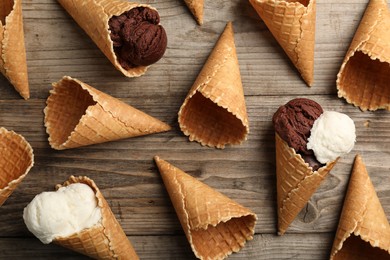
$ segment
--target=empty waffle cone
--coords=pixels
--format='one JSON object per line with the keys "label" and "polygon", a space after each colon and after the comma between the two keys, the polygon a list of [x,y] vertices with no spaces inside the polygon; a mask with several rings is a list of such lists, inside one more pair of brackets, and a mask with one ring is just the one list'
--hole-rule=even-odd
{"label": "empty waffle cone", "polygon": [[53,88],[48,99],[46,108],[44,109],[46,130],[49,135],[49,142],[52,148],[59,150],[78,147],[132,137],[150,134],[169,130],[170,126],[126,104],[119,100],[99,91],[96,89],[78,80],[65,76],[58,82],[53,84]]}
{"label": "empty waffle cone", "polygon": [[144,7],[156,10],[155,8],[145,4],[141,4],[120,0],[58,0],[58,1],[95,43],[116,68],[126,76],[129,77],[137,77],[143,75],[146,71],[148,66],[138,66],[125,70],[120,64],[114,51],[113,43],[110,37],[109,25],[109,21],[111,17],[120,15],[134,8],[140,7]]}
{"label": "empty waffle cone", "polygon": [[30,145],[24,138],[24,137],[12,131],[8,131],[4,128],[0,128],[0,206],[3,204],[16,188],[20,184],[34,164],[34,158],[33,151]]}
{"label": "empty waffle cone", "polygon": [[234,252],[238,252],[245,244],[247,240],[252,240],[254,233],[254,229],[257,217],[252,211],[244,207],[212,188],[201,182],[156,156],[155,160],[178,217],[193,251],[196,257],[203,259],[222,259]]}
{"label": "empty waffle cone", "polygon": [[364,164],[360,155],[356,155],[355,161],[353,169],[339,222],[331,253],[330,259],[354,260],[373,259],[390,259],[390,226],[385,213],[382,207]]}
{"label": "empty waffle cone", "polygon": [[337,82],[338,96],[345,98],[347,102],[352,104],[364,111],[382,109],[390,110],[390,32],[390,12],[385,0],[371,0],[368,5],[364,15],[357,30],[337,76]]}
{"label": "empty waffle cone", "polygon": [[203,145],[207,145],[211,147],[223,148],[227,144],[239,144],[246,139],[249,130],[249,126],[244,95],[234,40],[234,36],[232,24],[233,23],[229,22],[214,48],[183,103],[178,114],[178,119],[180,127],[184,134],[189,136],[190,141],[198,141]]}
{"label": "empty waffle cone", "polygon": [[29,90],[26,56],[23,25],[22,8],[22,0],[2,0],[0,3],[0,55],[0,71],[5,76],[24,99],[28,99],[30,95]]}
{"label": "empty waffle cone", "polygon": [[281,139],[279,135],[275,132],[276,148],[276,163],[277,185],[278,224],[278,234],[283,235],[289,226],[304,207],[324,179],[336,163],[337,159],[328,163],[324,166],[313,172],[311,167],[304,161],[301,155],[297,154],[293,148],[289,147],[285,141]]}
{"label": "empty waffle cone", "polygon": [[314,78],[314,58],[315,36],[316,6],[316,0],[299,0],[294,1],[274,0],[249,0],[250,2],[273,35],[300,73],[304,81],[310,86],[313,84]]}
{"label": "empty waffle cone", "polygon": [[203,16],[204,4],[204,0],[184,0],[189,9],[195,18],[198,24],[201,25],[203,24]]}
{"label": "empty waffle cone", "polygon": [[54,243],[77,252],[88,256],[95,259],[124,259],[135,260],[139,258],[130,242],[111,210],[107,202],[93,180],[92,180],[87,177],[76,177],[72,176],[62,185],[57,185],[57,188],[75,183],[82,183],[88,185],[95,192],[97,203],[101,210],[102,216],[100,223],[90,228],[85,229],[80,232],[74,234],[66,237],[58,237],[53,240]]}

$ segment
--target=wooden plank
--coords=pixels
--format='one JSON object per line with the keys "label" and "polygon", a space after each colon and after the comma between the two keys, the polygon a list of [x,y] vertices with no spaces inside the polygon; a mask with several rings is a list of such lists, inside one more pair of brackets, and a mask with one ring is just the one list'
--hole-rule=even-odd
{"label": "wooden plank", "polygon": [[[335,94],[335,80],[339,67],[355,31],[366,4],[366,0],[350,1],[342,4],[335,1],[318,1],[317,10],[315,68],[315,84],[313,88],[307,88],[297,72],[248,1],[233,1],[229,4],[223,1],[212,1],[206,4],[205,15],[207,20],[203,26],[197,26],[182,1],[147,1],[160,10],[162,23],[166,28],[169,42],[167,51],[163,59],[151,67],[145,77],[127,79],[116,70],[87,36],[57,2],[48,0],[29,1],[23,2],[26,37],[28,67],[32,98],[45,98],[52,82],[57,81],[65,74],[79,78],[94,85],[104,91],[119,97],[128,96],[145,96],[171,93],[178,97],[184,97],[228,20],[234,21],[235,38],[245,92],[248,95],[284,95],[291,92],[297,95],[318,94]],[[19,98],[11,86],[0,90],[1,99]],[[1,85],[9,85],[3,78]]]}
{"label": "wooden plank", "polygon": [[[288,259],[298,259],[307,260],[328,258],[332,244],[333,234],[322,233],[313,235],[301,234],[290,234],[279,237],[275,235],[256,235],[252,241],[247,242],[246,246],[238,253],[233,253],[228,259],[273,259],[277,260]],[[174,235],[172,236],[130,236],[129,238],[138,254],[141,259],[196,259],[184,235]],[[87,258],[68,250],[52,244],[46,245],[33,238],[0,238],[0,255],[9,259],[50,259],[54,258],[63,260],[68,259],[87,259]]]}
{"label": "wooden plank", "polygon": [[[96,181],[109,202],[127,234],[172,234],[181,230],[155,165],[152,159],[154,155],[158,155],[255,211],[259,217],[256,232],[276,233],[275,152],[271,119],[278,106],[294,96],[250,96],[246,98],[251,128],[248,140],[239,146],[233,146],[220,150],[203,147],[194,142],[190,142],[184,137],[175,121],[179,103],[174,97],[167,97],[163,106],[158,106],[159,98],[151,99],[147,102],[137,99],[123,99],[126,103],[134,104],[142,110],[173,125],[174,129],[170,132],[129,139],[71,150],[59,151],[52,150],[47,143],[45,130],[42,125],[44,104],[43,100],[17,101],[0,101],[0,111],[7,111],[15,107],[15,113],[0,117],[0,125],[16,131],[24,135],[34,148],[36,160],[35,166],[21,186],[0,210],[0,221],[5,224],[0,227],[0,234],[9,235],[23,235],[26,231],[21,218],[22,209],[36,194],[46,190],[52,190],[54,184],[63,182],[71,175],[88,175]],[[338,99],[326,96],[307,96],[323,104],[325,109],[336,109],[351,116],[356,124],[358,140],[353,151],[342,158],[311,200],[308,207],[291,226],[289,232],[331,232],[335,230],[351,168],[354,154],[361,153],[366,163],[386,213],[390,214],[389,172],[390,162],[382,159],[388,157],[390,129],[390,115],[385,112],[362,112]],[[32,115],[28,117],[24,116],[28,110]]]}

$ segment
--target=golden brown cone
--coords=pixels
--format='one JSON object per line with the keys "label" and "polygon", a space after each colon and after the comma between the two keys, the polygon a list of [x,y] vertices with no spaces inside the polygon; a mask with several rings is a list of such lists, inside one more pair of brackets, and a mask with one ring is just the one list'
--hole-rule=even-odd
{"label": "golden brown cone", "polygon": [[203,24],[204,0],[184,0],[189,9],[195,18],[198,24],[201,25]]}
{"label": "golden brown cone", "polygon": [[368,5],[364,15],[357,30],[337,76],[337,82],[338,96],[345,98],[348,103],[350,103],[364,111],[382,109],[390,110],[390,32],[390,12],[387,4],[385,0],[371,0]]}
{"label": "golden brown cone", "polygon": [[34,164],[34,158],[33,151],[30,145],[24,138],[24,137],[12,131],[9,131],[1,127],[0,130],[0,206],[3,204],[16,188],[20,184]]}
{"label": "golden brown cone", "polygon": [[110,37],[109,26],[108,22],[112,16],[118,16],[123,13],[137,7],[146,7],[155,10],[155,8],[145,4],[141,4],[120,0],[58,0],[58,1],[95,43],[116,68],[126,76],[129,77],[137,77],[143,75],[146,71],[148,66],[138,66],[127,70],[122,67],[118,61],[113,47],[113,43]]}
{"label": "golden brown cone", "polygon": [[356,260],[365,259],[390,259],[390,226],[385,213],[382,207],[361,156],[357,154],[355,161],[347,192],[344,203],[331,253],[330,259]]}
{"label": "golden brown cone", "polygon": [[304,81],[310,86],[312,86],[314,79],[314,58],[315,36],[316,8],[316,1],[314,0],[286,1],[280,0],[249,0],[250,2],[266,25],[300,73]]}
{"label": "golden brown cone", "polygon": [[337,161],[337,159],[328,163],[317,171],[313,172],[311,167],[307,164],[299,154],[297,154],[293,148],[289,147],[287,143],[275,132],[276,150],[276,163],[277,185],[278,224],[278,234],[283,235],[289,226],[309,200],[324,179],[331,170]]}
{"label": "golden brown cone", "polygon": [[245,244],[246,240],[252,240],[254,233],[254,229],[257,218],[256,214],[220,193],[214,189],[199,181],[165,161],[156,156],[154,158],[181,224],[194,253],[199,259],[222,259],[234,252],[238,252]]}
{"label": "golden brown cone", "polygon": [[2,0],[0,3],[0,55],[0,71],[5,76],[24,99],[28,99],[30,96],[28,78],[24,37],[22,10],[22,0]]}
{"label": "golden brown cone", "polygon": [[93,227],[85,229],[78,233],[65,237],[58,237],[53,240],[54,243],[62,246],[95,259],[122,259],[135,260],[139,258],[130,242],[111,210],[107,202],[93,180],[90,179],[84,176],[76,177],[72,176],[62,185],[57,185],[57,189],[63,186],[67,186],[73,183],[82,183],[90,186],[95,193],[98,206],[100,207],[102,215],[101,222]]}
{"label": "golden brown cone", "polygon": [[46,108],[44,109],[46,130],[49,135],[49,142],[52,148],[60,150],[111,141],[126,138],[166,131],[170,130],[170,126],[126,104],[119,100],[99,91],[96,89],[78,80],[65,75],[59,82],[53,84],[53,89],[48,99]]}
{"label": "golden brown cone", "polygon": [[214,48],[183,103],[178,114],[178,119],[180,127],[184,134],[189,136],[190,142],[194,140],[211,147],[223,148],[227,144],[239,144],[246,139],[249,130],[249,126],[244,95],[237,56],[234,42],[233,23],[229,22]]}

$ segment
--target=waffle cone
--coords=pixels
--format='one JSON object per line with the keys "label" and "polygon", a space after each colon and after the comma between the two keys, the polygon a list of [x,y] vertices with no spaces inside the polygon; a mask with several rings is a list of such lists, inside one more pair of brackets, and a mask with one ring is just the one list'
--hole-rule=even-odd
{"label": "waffle cone", "polygon": [[0,71],[5,76],[24,99],[28,99],[30,95],[29,90],[27,67],[23,25],[22,8],[22,0],[4,0],[0,2],[0,18],[1,22],[0,27]]}
{"label": "waffle cone", "polygon": [[198,24],[201,25],[203,24],[203,16],[204,4],[204,0],[184,0],[189,9],[195,18]]}
{"label": "waffle cone", "polygon": [[277,185],[278,222],[278,234],[283,235],[286,230],[306,204],[324,179],[336,163],[337,159],[328,163],[317,171],[313,172],[311,167],[306,163],[300,155],[296,153],[294,149],[288,146],[286,142],[282,140],[278,134],[275,134],[276,146],[276,163]]}
{"label": "waffle cone", "polygon": [[95,259],[127,259],[132,260],[139,259],[134,249],[111,210],[107,202],[93,180],[92,180],[87,177],[76,177],[72,176],[62,185],[57,185],[57,189],[62,186],[67,186],[73,183],[84,183],[92,188],[96,195],[98,205],[101,209],[102,215],[101,223],[67,237],[58,237],[53,240],[54,243],[77,252],[88,256]]}
{"label": "waffle cone", "polygon": [[238,252],[245,244],[247,240],[252,240],[254,233],[254,229],[257,217],[252,211],[244,207],[212,188],[201,182],[156,156],[155,160],[160,172],[165,185],[184,231],[195,255],[201,259],[222,259],[234,252]]}
{"label": "waffle cone", "polygon": [[95,43],[116,68],[126,76],[129,77],[137,77],[143,75],[146,71],[148,66],[138,66],[128,69],[124,69],[120,64],[114,51],[113,43],[110,37],[109,25],[108,22],[111,17],[120,15],[125,12],[137,7],[146,7],[155,10],[155,8],[145,4],[141,4],[120,0],[58,0],[58,1]]}
{"label": "waffle cone", "polygon": [[191,141],[195,140],[199,142],[203,145],[207,145],[211,147],[224,148],[225,144],[238,144],[245,140],[249,130],[249,126],[238,61],[234,42],[233,23],[229,22],[201,71],[183,103],[178,114],[178,119],[180,127],[184,134],[188,136]]}
{"label": "waffle cone", "polygon": [[60,150],[100,143],[126,138],[150,134],[164,131],[168,131],[171,128],[166,124],[90,86],[76,79],[66,76],[58,82],[53,84],[53,89],[48,99],[46,108],[44,109],[46,130],[49,135],[49,142],[52,148]]}
{"label": "waffle cone", "polygon": [[382,109],[390,110],[390,88],[389,86],[390,78],[390,11],[385,0],[371,0],[368,5],[364,15],[357,30],[337,76],[337,82],[338,96],[345,98],[347,102],[359,107],[362,111]]}
{"label": "waffle cone", "polygon": [[356,155],[355,161],[346,196],[338,227],[332,249],[330,259],[341,259],[345,260],[354,259],[358,260],[363,259],[390,259],[390,226],[372,183],[368,174],[365,166],[360,155]]}
{"label": "waffle cone", "polygon": [[316,1],[314,0],[286,1],[282,0],[249,0],[250,2],[273,35],[300,73],[304,81],[310,86],[313,84],[314,78],[314,57],[315,35],[316,7]]}
{"label": "waffle cone", "polygon": [[12,131],[8,131],[4,128],[0,128],[0,207],[12,193],[25,177],[34,164],[34,158],[33,151],[29,143],[20,135]]}

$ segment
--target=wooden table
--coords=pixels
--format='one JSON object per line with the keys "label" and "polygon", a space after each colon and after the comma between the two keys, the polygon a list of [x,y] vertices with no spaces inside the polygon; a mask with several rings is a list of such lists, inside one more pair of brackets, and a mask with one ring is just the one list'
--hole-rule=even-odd
{"label": "wooden table", "polygon": [[[55,184],[64,182],[70,175],[87,175],[97,183],[141,259],[194,259],[152,157],[156,154],[254,211],[258,216],[255,237],[239,253],[231,255],[230,259],[327,259],[331,248],[355,154],[360,153],[365,161],[370,175],[386,214],[390,217],[390,115],[389,111],[363,112],[337,97],[335,82],[337,73],[367,4],[368,0],[318,0],[315,57],[315,85],[311,88],[307,87],[283,51],[247,0],[221,1],[205,0],[205,21],[203,26],[198,26],[182,0],[143,1],[158,8],[169,38],[168,48],[164,57],[141,78],[126,78],[116,70],[95,45],[55,0],[24,0],[23,5],[25,35],[31,98],[23,101],[5,78],[0,76],[0,125],[23,135],[34,148],[35,165],[24,181],[0,209],[0,259],[84,259],[80,255],[54,245],[44,245],[29,233],[22,219],[23,208],[39,193],[52,190]],[[357,142],[352,152],[341,158],[284,236],[276,236],[276,193],[274,133],[271,118],[278,107],[295,97],[306,97],[316,100],[326,109],[346,113],[356,122]],[[75,77],[171,125],[174,129],[168,132],[64,151],[56,151],[50,148],[43,123],[43,110],[52,82],[58,81],[64,75]],[[223,150],[208,148],[188,140],[180,131],[177,121],[177,113],[188,91],[229,19],[233,22],[236,43],[250,124],[249,139],[239,146],[229,146]]]}

